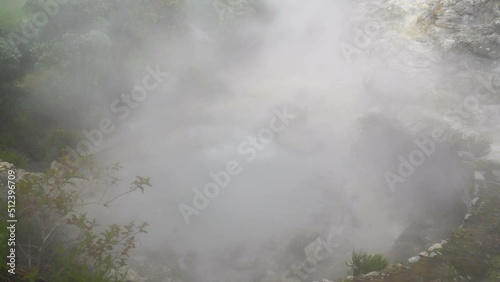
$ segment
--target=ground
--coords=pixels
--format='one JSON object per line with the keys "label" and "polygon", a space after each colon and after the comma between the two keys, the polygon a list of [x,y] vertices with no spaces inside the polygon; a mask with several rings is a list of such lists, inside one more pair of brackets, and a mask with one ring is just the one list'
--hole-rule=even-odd
{"label": "ground", "polygon": [[485,173],[485,180],[479,181],[480,187],[480,198],[470,210],[471,216],[464,220],[464,224],[454,230],[453,234],[442,247],[439,251],[443,255],[438,255],[432,258],[420,256],[420,260],[412,264],[408,262],[394,265],[383,271],[379,275],[354,277],[353,281],[417,282],[478,281],[492,282],[500,280],[500,171]]}

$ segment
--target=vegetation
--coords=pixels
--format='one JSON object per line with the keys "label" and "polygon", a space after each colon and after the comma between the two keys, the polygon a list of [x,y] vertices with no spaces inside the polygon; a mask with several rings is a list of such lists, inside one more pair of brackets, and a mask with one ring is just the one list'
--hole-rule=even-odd
{"label": "vegetation", "polygon": [[[125,274],[120,269],[125,266],[130,250],[135,249],[136,235],[146,232],[147,223],[113,224],[101,227],[97,219],[87,214],[91,206],[93,211],[108,207],[112,202],[125,195],[139,190],[143,192],[146,187],[151,186],[147,177],[138,177],[125,192],[114,194],[109,193],[109,188],[119,185],[120,181],[114,174],[122,167],[118,164],[105,168],[97,167],[91,159],[82,159],[78,164],[66,158],[61,158],[59,163],[55,164],[43,174],[28,173],[18,180],[16,190],[16,199],[18,203],[15,216],[24,220],[18,222],[16,232],[17,263],[16,270],[22,280],[35,281],[120,281]],[[9,217],[5,205],[8,201],[2,201],[1,222],[6,222]],[[7,228],[1,228],[0,238],[4,241],[8,238]],[[6,253],[7,243],[3,242],[0,254]],[[8,281],[12,277],[7,276],[2,281]],[[5,270],[1,275],[9,275]],[[15,170],[9,170],[10,175]],[[2,267],[7,265],[3,262]]]}
{"label": "vegetation", "polygon": [[[120,8],[121,2],[114,0],[37,1],[31,0],[13,2],[0,0],[7,16],[0,27],[0,135],[0,159],[14,162],[20,167],[31,164],[41,164],[46,168],[54,158],[60,156],[61,149],[67,146],[75,147],[78,141],[86,139],[81,130],[97,127],[102,118],[114,117],[110,111],[111,102],[133,87],[135,81],[124,74],[134,73],[136,69],[144,69],[145,65],[136,63],[135,54],[154,39],[160,30],[162,35],[172,34],[176,31],[181,31],[185,16],[183,9],[186,1],[159,0],[134,3],[124,10]],[[34,16],[44,23],[33,26]],[[113,20],[124,11],[129,14],[120,17],[120,21]],[[27,33],[27,27],[34,28],[35,33]],[[40,20],[42,14],[47,17],[47,21]]]}
{"label": "vegetation", "polygon": [[498,254],[500,249],[498,242],[500,242],[500,184],[497,176],[490,174],[485,174],[485,180],[480,196],[482,203],[471,208],[470,212],[473,216],[468,219],[464,225],[454,230],[451,237],[447,239],[448,243],[443,246],[438,256],[432,257],[421,257],[418,262],[406,265],[397,263],[384,270],[384,276],[359,279],[354,277],[354,281],[377,281],[393,282],[406,281],[410,282],[427,281],[499,281],[500,275],[500,258]]}
{"label": "vegetation", "polygon": [[[124,2],[115,0],[88,0],[54,1],[23,0],[17,1],[0,0],[1,7],[0,16],[0,161],[8,161],[18,168],[27,168],[31,171],[46,171],[40,174],[28,173],[19,179],[16,195],[18,204],[16,217],[24,219],[17,227],[18,255],[18,275],[13,278],[2,271],[1,281],[17,280],[38,281],[109,281],[120,280],[125,273],[117,270],[125,264],[130,250],[134,248],[137,235],[145,232],[146,224],[128,223],[103,226],[85,210],[90,206],[104,208],[120,197],[149,186],[149,178],[137,177],[129,189],[116,195],[106,194],[107,188],[118,185],[119,179],[114,175],[120,167],[99,168],[88,158],[76,164],[64,157],[67,146],[75,148],[79,141],[88,139],[81,131],[97,128],[102,118],[109,118],[119,128],[120,116],[110,110],[111,103],[130,91],[143,74],[145,66],[156,64],[159,60],[143,50],[157,48],[160,40],[162,53],[171,38],[188,32],[186,6],[191,2],[184,0],[160,0]],[[7,234],[4,224],[7,214],[5,207],[6,201],[1,202],[0,254],[5,258]],[[220,21],[214,9],[212,28],[219,28]],[[60,159],[61,165],[50,167],[53,159]],[[211,80],[200,78],[200,82],[210,86]],[[84,202],[92,197],[102,195],[90,202]],[[160,70],[167,70],[169,66],[163,65]],[[211,2],[205,8],[213,10]]]}
{"label": "vegetation", "polygon": [[[0,0],[2,7],[0,26],[0,135],[0,152],[4,151],[0,159],[13,160],[5,155],[15,152],[23,157],[27,166],[33,164],[37,167],[47,167],[53,159],[59,156],[62,149],[68,146],[75,148],[79,141],[87,139],[81,131],[98,127],[102,118],[110,118],[119,127],[121,120],[116,113],[110,110],[111,103],[125,94],[130,92],[148,64],[157,64],[158,59],[143,50],[158,48],[165,50],[172,38],[190,32],[187,24],[187,7],[192,2],[185,0],[168,0],[134,1],[130,3],[114,0],[39,1],[35,0],[16,1]],[[224,4],[224,16],[208,2],[199,6],[213,12],[211,17],[206,17],[207,28],[218,29],[231,26],[229,21],[244,14],[253,15],[258,1],[238,1],[238,8]],[[52,132],[58,132],[60,138],[54,138]],[[167,70],[169,66],[162,65],[161,70]],[[4,144],[3,138],[9,139],[9,144]],[[24,163],[16,161],[21,168]]]}
{"label": "vegetation", "polygon": [[355,276],[362,274],[366,274],[373,271],[378,271],[382,270],[388,266],[388,260],[381,254],[370,254],[360,251],[359,252],[353,251],[350,262],[346,262],[347,266],[351,267],[350,273]]}

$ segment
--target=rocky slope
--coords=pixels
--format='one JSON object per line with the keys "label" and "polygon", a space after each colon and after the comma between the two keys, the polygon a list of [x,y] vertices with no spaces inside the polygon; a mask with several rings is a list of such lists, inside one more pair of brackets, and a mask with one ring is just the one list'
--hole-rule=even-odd
{"label": "rocky slope", "polygon": [[[401,263],[397,263],[380,273],[374,273],[346,279],[356,281],[500,281],[500,165],[500,69],[498,65],[500,54],[500,1],[478,0],[404,1],[394,0],[388,1],[360,2],[360,14],[368,15],[371,20],[383,23],[381,30],[368,50],[375,55],[385,51],[387,56],[393,58],[417,73],[433,68],[438,69],[440,74],[444,74],[428,85],[433,98],[444,102],[451,109],[440,114],[432,113],[432,107],[426,108],[417,117],[424,121],[430,117],[435,122],[449,125],[465,135],[471,134],[491,141],[491,151],[480,156],[468,150],[461,151],[461,158],[464,163],[469,163],[475,172],[475,189],[462,225],[454,230],[452,236],[442,242],[438,240],[429,248],[415,248],[414,255]],[[397,115],[404,122],[407,115]],[[422,63],[409,65],[405,62],[420,62]],[[460,112],[459,107],[464,108],[466,113]],[[419,232],[417,227],[411,232]],[[390,20],[383,21],[382,17]]]}
{"label": "rocky slope", "polygon": [[449,238],[432,246],[427,250],[423,250],[403,263],[397,263],[380,273],[375,272],[357,277],[351,277],[346,280],[359,281],[435,281],[499,281],[500,275],[500,170],[487,170],[483,174],[478,172],[476,181],[477,197],[473,199],[471,209],[464,219],[464,223],[454,230],[453,235]]}

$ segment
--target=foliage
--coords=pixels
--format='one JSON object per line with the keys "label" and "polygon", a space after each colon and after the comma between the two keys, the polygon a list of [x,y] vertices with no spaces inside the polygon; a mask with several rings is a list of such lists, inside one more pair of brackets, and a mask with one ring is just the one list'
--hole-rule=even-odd
{"label": "foliage", "polygon": [[[93,209],[107,207],[118,198],[138,190],[142,191],[151,185],[149,177],[139,177],[131,183],[130,188],[121,193],[109,196],[105,195],[111,187],[119,185],[120,179],[114,175],[122,167],[118,164],[103,168],[96,166],[91,158],[87,158],[75,162],[64,156],[43,174],[28,173],[18,180],[16,194],[18,204],[15,216],[24,220],[18,223],[16,243],[19,257],[17,267],[27,275],[50,281],[107,281],[112,278],[118,280],[122,278],[117,270],[126,264],[130,249],[135,248],[136,236],[146,232],[147,223],[138,224],[133,222],[124,225],[112,224],[105,226],[99,225],[96,219],[87,215],[87,207]],[[91,194],[100,196],[91,200]],[[4,212],[2,220],[6,220]]]}
{"label": "foliage", "polygon": [[23,16],[23,9],[24,1],[20,0],[21,1],[5,1],[5,0],[0,2],[2,7],[0,11],[0,27],[5,28],[9,28],[19,25]]}
{"label": "foliage", "polygon": [[0,83],[7,79],[13,78],[18,73],[20,65],[21,54],[19,50],[5,39],[0,37]]}
{"label": "foliage", "polygon": [[25,163],[26,163],[23,157],[18,153],[14,151],[9,149],[5,150],[1,150],[0,148],[0,160],[14,164],[17,167],[24,167]]}
{"label": "foliage", "polygon": [[103,273],[97,273],[87,265],[80,262],[74,258],[66,256],[56,257],[56,265],[58,265],[58,269],[54,268],[50,270],[50,277],[51,281],[56,282],[65,282],[69,281],[78,282],[85,282],[89,281],[98,282],[113,282],[116,280],[106,275],[101,274]]}
{"label": "foliage", "polygon": [[499,281],[500,277],[500,255],[495,255],[491,260],[489,264],[490,264],[490,269],[488,272],[488,278],[487,276],[488,281]]}
{"label": "foliage", "polygon": [[361,251],[359,252],[353,251],[352,256],[350,261],[345,264],[351,268],[350,272],[355,276],[361,274],[366,274],[373,271],[380,271],[388,266],[388,260],[381,254],[369,254]]}
{"label": "foliage", "polygon": [[212,3],[216,11],[220,21],[225,24],[229,24],[239,19],[243,18],[247,18],[255,16],[258,3],[252,0],[231,0],[227,1],[217,0]]}
{"label": "foliage", "polygon": [[184,0],[152,0],[148,1],[135,1],[130,10],[129,16],[124,24],[124,26],[129,34],[144,40],[148,37],[155,28],[160,28],[165,31],[166,30],[168,35],[183,27],[183,23],[186,16],[185,6],[187,2]]}
{"label": "foliage", "polygon": [[[22,22],[31,22],[34,16],[48,13],[46,3],[35,0],[25,0],[5,7],[20,18],[10,18],[8,22],[17,24],[2,25],[0,43],[0,130],[9,141],[1,144],[0,149],[18,152],[29,162],[39,163],[49,161],[56,156],[61,147],[74,146],[75,139],[80,139],[82,129],[95,127],[102,118],[110,116],[110,105],[120,94],[130,90],[135,83],[128,74],[134,69],[144,70],[145,65],[136,66],[136,52],[163,36],[169,37],[174,32],[183,31],[186,15],[184,7],[186,0],[169,0],[135,1],[128,3],[116,0],[83,0],[61,1],[51,12],[46,23],[37,27],[36,37],[25,38]],[[17,47],[7,40],[13,33],[22,39]],[[55,138],[51,131],[60,131],[72,138]]]}
{"label": "foliage", "polygon": [[36,59],[34,66],[36,70],[40,70],[46,67],[54,65],[63,61],[64,55],[64,49],[60,42],[53,41],[46,41],[42,42],[38,41],[33,43],[33,46],[29,50],[31,57]]}

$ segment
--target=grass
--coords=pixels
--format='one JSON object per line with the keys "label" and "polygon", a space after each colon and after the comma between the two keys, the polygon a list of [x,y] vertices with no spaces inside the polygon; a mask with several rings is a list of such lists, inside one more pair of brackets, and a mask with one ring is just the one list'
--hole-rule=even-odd
{"label": "grass", "polygon": [[[434,281],[500,281],[500,187],[498,177],[485,173],[486,183],[481,190],[481,196],[482,204],[475,206],[470,211],[474,216],[467,220],[466,224],[454,230],[452,236],[447,239],[448,243],[439,251],[443,254],[431,258],[422,257],[418,262],[411,264],[405,263],[401,265],[395,264],[383,271],[386,275],[379,277],[363,278],[363,281],[384,282],[398,282],[402,281],[409,282]],[[484,167],[492,167],[486,163]],[[354,281],[362,281],[355,278]]]}
{"label": "grass", "polygon": [[346,263],[351,269],[352,275],[356,276],[362,274],[366,274],[373,271],[378,271],[382,270],[388,266],[388,260],[381,254],[370,254],[363,252],[359,252],[353,251],[352,256],[350,262]]}

